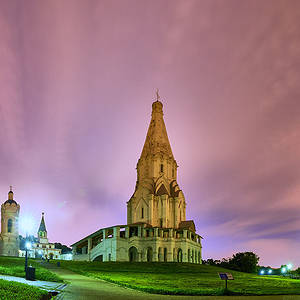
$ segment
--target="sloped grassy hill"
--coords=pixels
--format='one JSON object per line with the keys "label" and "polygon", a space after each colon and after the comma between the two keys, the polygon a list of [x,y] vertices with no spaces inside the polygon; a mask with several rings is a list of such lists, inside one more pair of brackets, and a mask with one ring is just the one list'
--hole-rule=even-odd
{"label": "sloped grassy hill", "polygon": [[[25,278],[24,263],[25,265],[25,258],[10,257],[0,256],[0,274],[21,277]],[[36,279],[46,281],[61,282],[63,281],[60,277],[46,269],[42,267],[40,263],[37,260],[31,259],[28,260],[28,265],[31,265],[36,268]]]}
{"label": "sloped grassy hill", "polygon": [[212,266],[204,265],[169,263],[129,263],[125,262],[121,263],[117,262],[84,262],[62,261],[61,266],[80,274],[113,282],[120,285],[152,293],[169,294],[194,295],[217,295],[224,294],[224,286],[225,282],[220,280],[218,276],[218,272],[231,272],[236,280],[228,281],[228,289],[231,294],[254,295],[287,294],[300,294],[300,280],[290,279],[279,276],[262,276],[238,272]]}

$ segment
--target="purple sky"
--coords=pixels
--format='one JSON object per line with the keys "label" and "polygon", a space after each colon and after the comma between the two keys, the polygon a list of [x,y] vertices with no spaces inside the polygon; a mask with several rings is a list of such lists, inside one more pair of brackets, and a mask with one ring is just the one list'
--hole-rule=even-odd
{"label": "purple sky", "polygon": [[288,262],[300,266],[300,93],[299,89],[300,69],[300,1],[282,0],[216,1],[212,0],[116,1],[10,1],[0,1],[0,198],[5,202],[10,185],[14,185],[15,197],[21,206],[21,216],[32,215],[37,227],[43,210],[50,240],[70,244],[100,228],[126,223],[126,204],[134,190],[136,178],[136,164],[142,149],[150,119],[155,87],[159,88],[164,106],[165,120],[173,152],[179,166],[178,180],[187,200],[187,218],[195,221],[198,233],[203,236],[203,257],[222,258],[238,251],[253,251],[260,255],[262,264],[276,266]]}

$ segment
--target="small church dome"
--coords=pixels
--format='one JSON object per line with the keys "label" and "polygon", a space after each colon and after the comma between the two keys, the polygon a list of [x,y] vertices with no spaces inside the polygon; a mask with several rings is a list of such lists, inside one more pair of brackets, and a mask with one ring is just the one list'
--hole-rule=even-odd
{"label": "small church dome", "polygon": [[17,207],[17,202],[14,200],[8,199],[10,200],[6,200],[4,203],[4,205],[8,204],[12,205],[10,204],[15,204]]}

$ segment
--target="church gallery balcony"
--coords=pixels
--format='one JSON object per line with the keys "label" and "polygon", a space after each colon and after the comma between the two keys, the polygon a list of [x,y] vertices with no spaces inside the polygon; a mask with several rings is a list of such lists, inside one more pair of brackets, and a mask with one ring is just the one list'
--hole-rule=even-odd
{"label": "church gallery balcony", "polygon": [[91,255],[95,252],[101,249],[107,249],[112,247],[112,243],[123,242],[127,242],[129,247],[130,243],[135,241],[139,243],[154,241],[158,246],[160,242],[182,242],[186,241],[201,247],[201,241],[202,237],[191,230],[182,229],[151,227],[150,225],[143,223],[136,223],[138,224],[125,225],[121,225],[100,229],[97,231],[79,241],[71,245],[73,249],[73,256],[75,260],[92,260]]}

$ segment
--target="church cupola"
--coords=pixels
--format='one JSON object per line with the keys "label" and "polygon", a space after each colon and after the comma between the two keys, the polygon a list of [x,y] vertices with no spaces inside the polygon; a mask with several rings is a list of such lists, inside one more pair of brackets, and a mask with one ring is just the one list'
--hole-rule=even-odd
{"label": "church cupola", "polygon": [[4,204],[15,204],[17,207],[17,203],[14,199],[14,194],[12,190],[12,186],[10,186],[10,191],[8,193],[8,200],[6,200]]}

